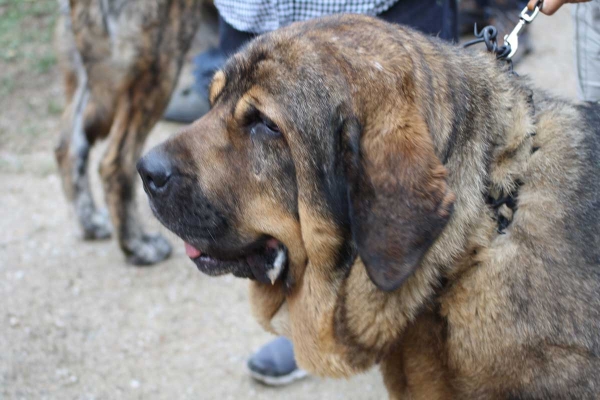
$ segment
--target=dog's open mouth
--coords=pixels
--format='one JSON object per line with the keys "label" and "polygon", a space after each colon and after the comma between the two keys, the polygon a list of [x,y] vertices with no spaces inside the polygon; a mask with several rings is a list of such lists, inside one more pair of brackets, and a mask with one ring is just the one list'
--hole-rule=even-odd
{"label": "dog's open mouth", "polygon": [[216,258],[198,249],[185,241],[185,250],[187,255],[196,265],[198,269],[202,272],[212,276],[217,276],[230,273],[238,277],[254,279],[260,282],[273,284],[282,276],[287,265],[287,251],[284,245],[273,237],[254,247],[241,257],[228,259]]}

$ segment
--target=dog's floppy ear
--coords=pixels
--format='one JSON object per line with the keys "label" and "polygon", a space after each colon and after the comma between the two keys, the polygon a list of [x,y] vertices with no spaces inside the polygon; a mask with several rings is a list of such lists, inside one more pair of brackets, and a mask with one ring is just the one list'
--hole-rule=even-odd
{"label": "dog's floppy ear", "polygon": [[386,127],[382,124],[363,131],[357,119],[353,116],[344,118],[341,138],[345,172],[348,184],[349,208],[353,236],[360,256],[373,283],[386,292],[395,290],[412,274],[449,219],[454,197],[446,182],[447,171],[435,154],[431,137],[424,121],[414,113],[410,120]]}

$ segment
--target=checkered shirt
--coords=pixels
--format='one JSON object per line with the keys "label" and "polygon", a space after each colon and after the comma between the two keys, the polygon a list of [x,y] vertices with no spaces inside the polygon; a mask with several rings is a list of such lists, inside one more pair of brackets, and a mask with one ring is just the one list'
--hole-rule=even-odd
{"label": "checkered shirt", "polygon": [[223,19],[239,31],[249,32],[258,34],[274,30],[294,22],[337,13],[349,13],[373,15],[377,15],[389,9],[397,0],[274,0],[213,0]]}

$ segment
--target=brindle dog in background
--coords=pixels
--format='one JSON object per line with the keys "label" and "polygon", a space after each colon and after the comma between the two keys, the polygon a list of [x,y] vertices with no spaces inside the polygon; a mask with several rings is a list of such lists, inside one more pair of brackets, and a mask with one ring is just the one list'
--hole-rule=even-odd
{"label": "brindle dog in background", "polygon": [[186,241],[187,252],[201,271],[215,275],[229,272],[252,279],[250,297],[256,318],[267,330],[291,337],[299,364],[313,373],[336,377],[349,376],[379,363],[392,399],[591,399],[600,397],[600,106],[556,100],[531,87],[527,79],[510,76],[491,55],[470,53],[407,29],[362,16],[335,16],[297,24],[257,38],[215,75],[210,94],[213,107],[208,114],[146,155],[138,165],[153,211],[162,223]]}
{"label": "brindle dog in background", "polygon": [[60,2],[62,17],[57,28],[57,42],[66,85],[67,105],[62,117],[60,143],[55,150],[65,193],[74,206],[85,239],[102,239],[111,236],[111,225],[107,216],[98,210],[93,200],[88,179],[88,156],[91,148],[99,139],[108,138],[108,147],[101,162],[100,171],[110,216],[121,247],[130,263],[142,265],[156,263],[169,256],[171,248],[168,242],[158,234],[151,235],[144,232],[137,218],[134,199],[135,167],[147,135],[162,115],[177,80],[182,63],[199,24],[204,1],[199,0],[73,0]]}

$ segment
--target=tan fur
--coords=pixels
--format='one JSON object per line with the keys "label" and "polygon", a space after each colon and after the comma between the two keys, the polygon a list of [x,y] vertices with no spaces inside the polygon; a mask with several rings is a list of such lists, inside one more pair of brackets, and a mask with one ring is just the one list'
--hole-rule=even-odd
{"label": "tan fur", "polygon": [[217,96],[221,93],[226,84],[226,78],[222,71],[217,71],[214,76],[210,85],[209,100],[212,104],[215,100]]}

